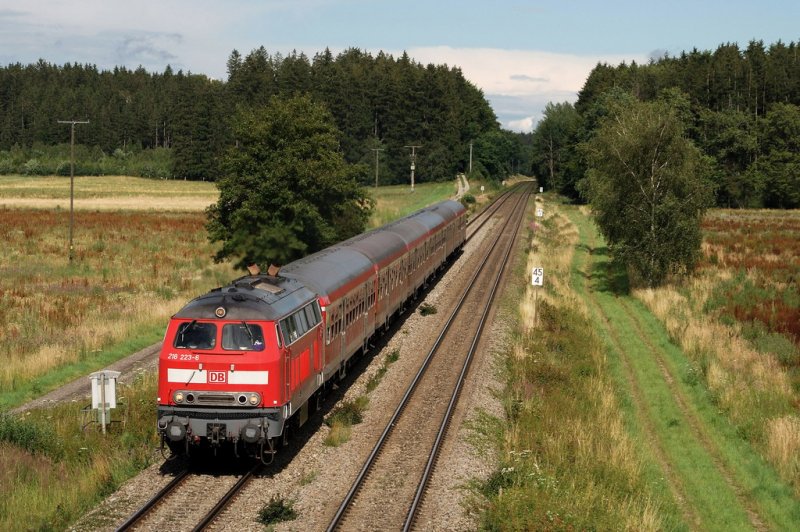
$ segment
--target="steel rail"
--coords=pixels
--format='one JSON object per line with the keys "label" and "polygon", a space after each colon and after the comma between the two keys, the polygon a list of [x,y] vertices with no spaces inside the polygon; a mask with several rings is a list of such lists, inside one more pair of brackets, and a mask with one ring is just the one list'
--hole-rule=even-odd
{"label": "steel rail", "polygon": [[[405,393],[367,459],[328,527],[326,531],[331,532],[337,529],[348,509],[351,505],[363,482],[374,463],[379,453],[417,386],[444,337],[449,330],[456,316],[460,311],[467,296],[475,285],[475,280],[488,264],[488,260],[500,240],[499,235],[486,254],[481,264],[469,281],[466,288],[460,297],[454,309],[448,318],[442,330]],[[530,192],[521,195],[505,224],[504,228],[510,224],[512,219],[516,219],[515,213],[519,206],[526,202]]]}
{"label": "steel rail", "polygon": [[435,467],[441,445],[445,437],[454,411],[469,369],[482,334],[489,312],[493,305],[496,292],[499,286],[518,235],[525,209],[523,208],[520,215],[515,216],[517,222],[514,232],[504,256],[501,267],[494,281],[485,306],[476,332],[467,355],[438,432],[433,447],[430,452],[427,463],[410,508],[409,508],[403,530],[406,532],[410,530],[415,520],[422,502],[425,490]]}
{"label": "steel rail", "polygon": [[476,223],[479,219],[483,218],[483,219],[469,236],[465,239],[465,243],[470,241],[481,228],[486,224],[493,214],[497,212],[502,205],[511,197],[511,192],[515,191],[523,187],[525,182],[515,185],[505,190],[502,194],[498,196],[488,205],[485,208],[478,212],[476,216],[467,223],[467,228],[471,227],[473,223]]}
{"label": "steel rail", "polygon": [[149,500],[116,529],[117,532],[121,532],[129,530],[135,525],[154,508],[157,504],[163,500],[188,478],[189,474],[189,469],[184,469],[177,475],[153,497]]}
{"label": "steel rail", "polygon": [[206,529],[222,512],[229,504],[235,495],[236,495],[247,485],[261,468],[263,464],[257,464],[241,477],[236,483],[216,504],[203,518],[198,525],[193,528],[193,532],[198,532]]}

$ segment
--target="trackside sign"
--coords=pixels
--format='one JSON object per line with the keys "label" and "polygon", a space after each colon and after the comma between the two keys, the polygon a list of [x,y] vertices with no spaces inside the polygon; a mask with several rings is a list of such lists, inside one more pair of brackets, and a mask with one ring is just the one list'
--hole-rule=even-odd
{"label": "trackside sign", "polygon": [[534,267],[532,270],[532,286],[543,286],[543,278],[544,272],[542,267]]}

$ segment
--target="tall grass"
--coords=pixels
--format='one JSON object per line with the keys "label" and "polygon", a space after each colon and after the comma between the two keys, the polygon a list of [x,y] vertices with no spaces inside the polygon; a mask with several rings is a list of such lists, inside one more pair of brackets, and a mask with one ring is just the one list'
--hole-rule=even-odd
{"label": "tall grass", "polygon": [[[68,213],[56,211],[0,209],[0,238],[4,243],[4,252],[0,257],[0,404],[10,406],[27,398],[17,395],[10,401],[7,395],[56,369],[78,364],[89,370],[110,362],[105,355],[117,345],[144,331],[163,330],[167,320],[186,300],[233,277],[235,273],[229,266],[212,263],[213,248],[208,242],[203,231],[204,217],[198,213],[75,212],[74,261],[68,262],[67,245]],[[28,397],[48,390],[41,388],[29,390]],[[60,384],[51,380],[48,387]]]}
{"label": "tall grass", "polygon": [[[77,176],[74,180],[74,209],[87,210],[182,211],[200,212],[218,199],[218,191],[213,183],[152,179],[115,175]],[[58,176],[0,176],[0,205],[42,209],[68,209],[70,197],[70,178]]]}
{"label": "tall grass", "polygon": [[71,403],[17,417],[0,416],[0,530],[62,530],[91,508],[93,504],[111,492],[155,458],[153,451],[157,443],[153,426],[153,401],[157,384],[155,376],[146,376],[132,385],[118,387],[119,405],[112,413],[112,420],[126,423],[112,423],[105,437],[94,424],[82,429],[85,419],[80,404]]}
{"label": "tall grass", "polygon": [[[692,360],[686,378],[701,380],[722,412],[733,422],[739,433],[767,457],[783,479],[793,486],[796,494],[800,496],[800,468],[795,457],[800,456],[799,418],[796,407],[800,402],[800,355],[792,327],[796,326],[797,318],[781,319],[780,309],[789,308],[791,312],[800,313],[797,284],[791,282],[800,272],[800,213],[783,213],[780,217],[769,211],[744,212],[714,211],[705,222],[704,259],[697,275],[657,289],[638,290],[633,292],[665,326],[671,337]],[[780,292],[782,304],[775,303],[774,295]]]}
{"label": "tall grass", "polygon": [[[485,499],[481,527],[492,530],[592,529],[624,529],[651,530],[674,527],[677,521],[673,504],[668,497],[650,484],[636,446],[627,433],[600,341],[587,326],[588,318],[585,310],[569,283],[572,255],[577,239],[576,229],[550,205],[547,219],[529,225],[526,260],[513,277],[505,304],[510,306],[517,319],[512,345],[503,356],[506,388],[503,394],[506,419],[496,419],[486,416],[474,427],[495,443],[500,455],[499,469],[477,489]],[[545,268],[545,286],[536,297],[530,285],[530,269],[533,265]],[[534,325],[533,310],[535,296],[538,325]]]}

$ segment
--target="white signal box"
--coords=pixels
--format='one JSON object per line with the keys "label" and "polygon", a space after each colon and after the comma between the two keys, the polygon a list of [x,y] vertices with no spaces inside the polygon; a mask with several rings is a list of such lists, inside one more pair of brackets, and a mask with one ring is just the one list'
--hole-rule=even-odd
{"label": "white signal box", "polygon": [[541,208],[537,208],[536,211],[536,216],[541,218],[542,216],[543,218],[543,209]]}
{"label": "white signal box", "polygon": [[544,272],[542,267],[536,267],[532,269],[532,286],[543,286],[543,278]]}
{"label": "white signal box", "polygon": [[539,192],[542,193],[543,193],[543,187],[539,187]]}

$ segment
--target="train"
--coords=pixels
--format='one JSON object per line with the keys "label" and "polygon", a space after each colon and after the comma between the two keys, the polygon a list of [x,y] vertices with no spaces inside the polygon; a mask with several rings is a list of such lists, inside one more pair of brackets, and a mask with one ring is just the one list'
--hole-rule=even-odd
{"label": "train", "polygon": [[460,202],[447,199],[384,226],[359,235],[276,269],[271,266],[265,274],[254,268],[249,274],[193,299],[170,318],[159,357],[157,423],[163,450],[170,449],[172,456],[193,453],[194,449],[231,447],[236,455],[255,457],[269,464],[279,445],[287,442],[289,427],[300,427],[336,379],[342,379],[355,356],[366,352],[373,336],[388,329],[391,321],[401,313],[408,301],[416,297],[431,278],[459,253],[466,240],[466,211]]}

